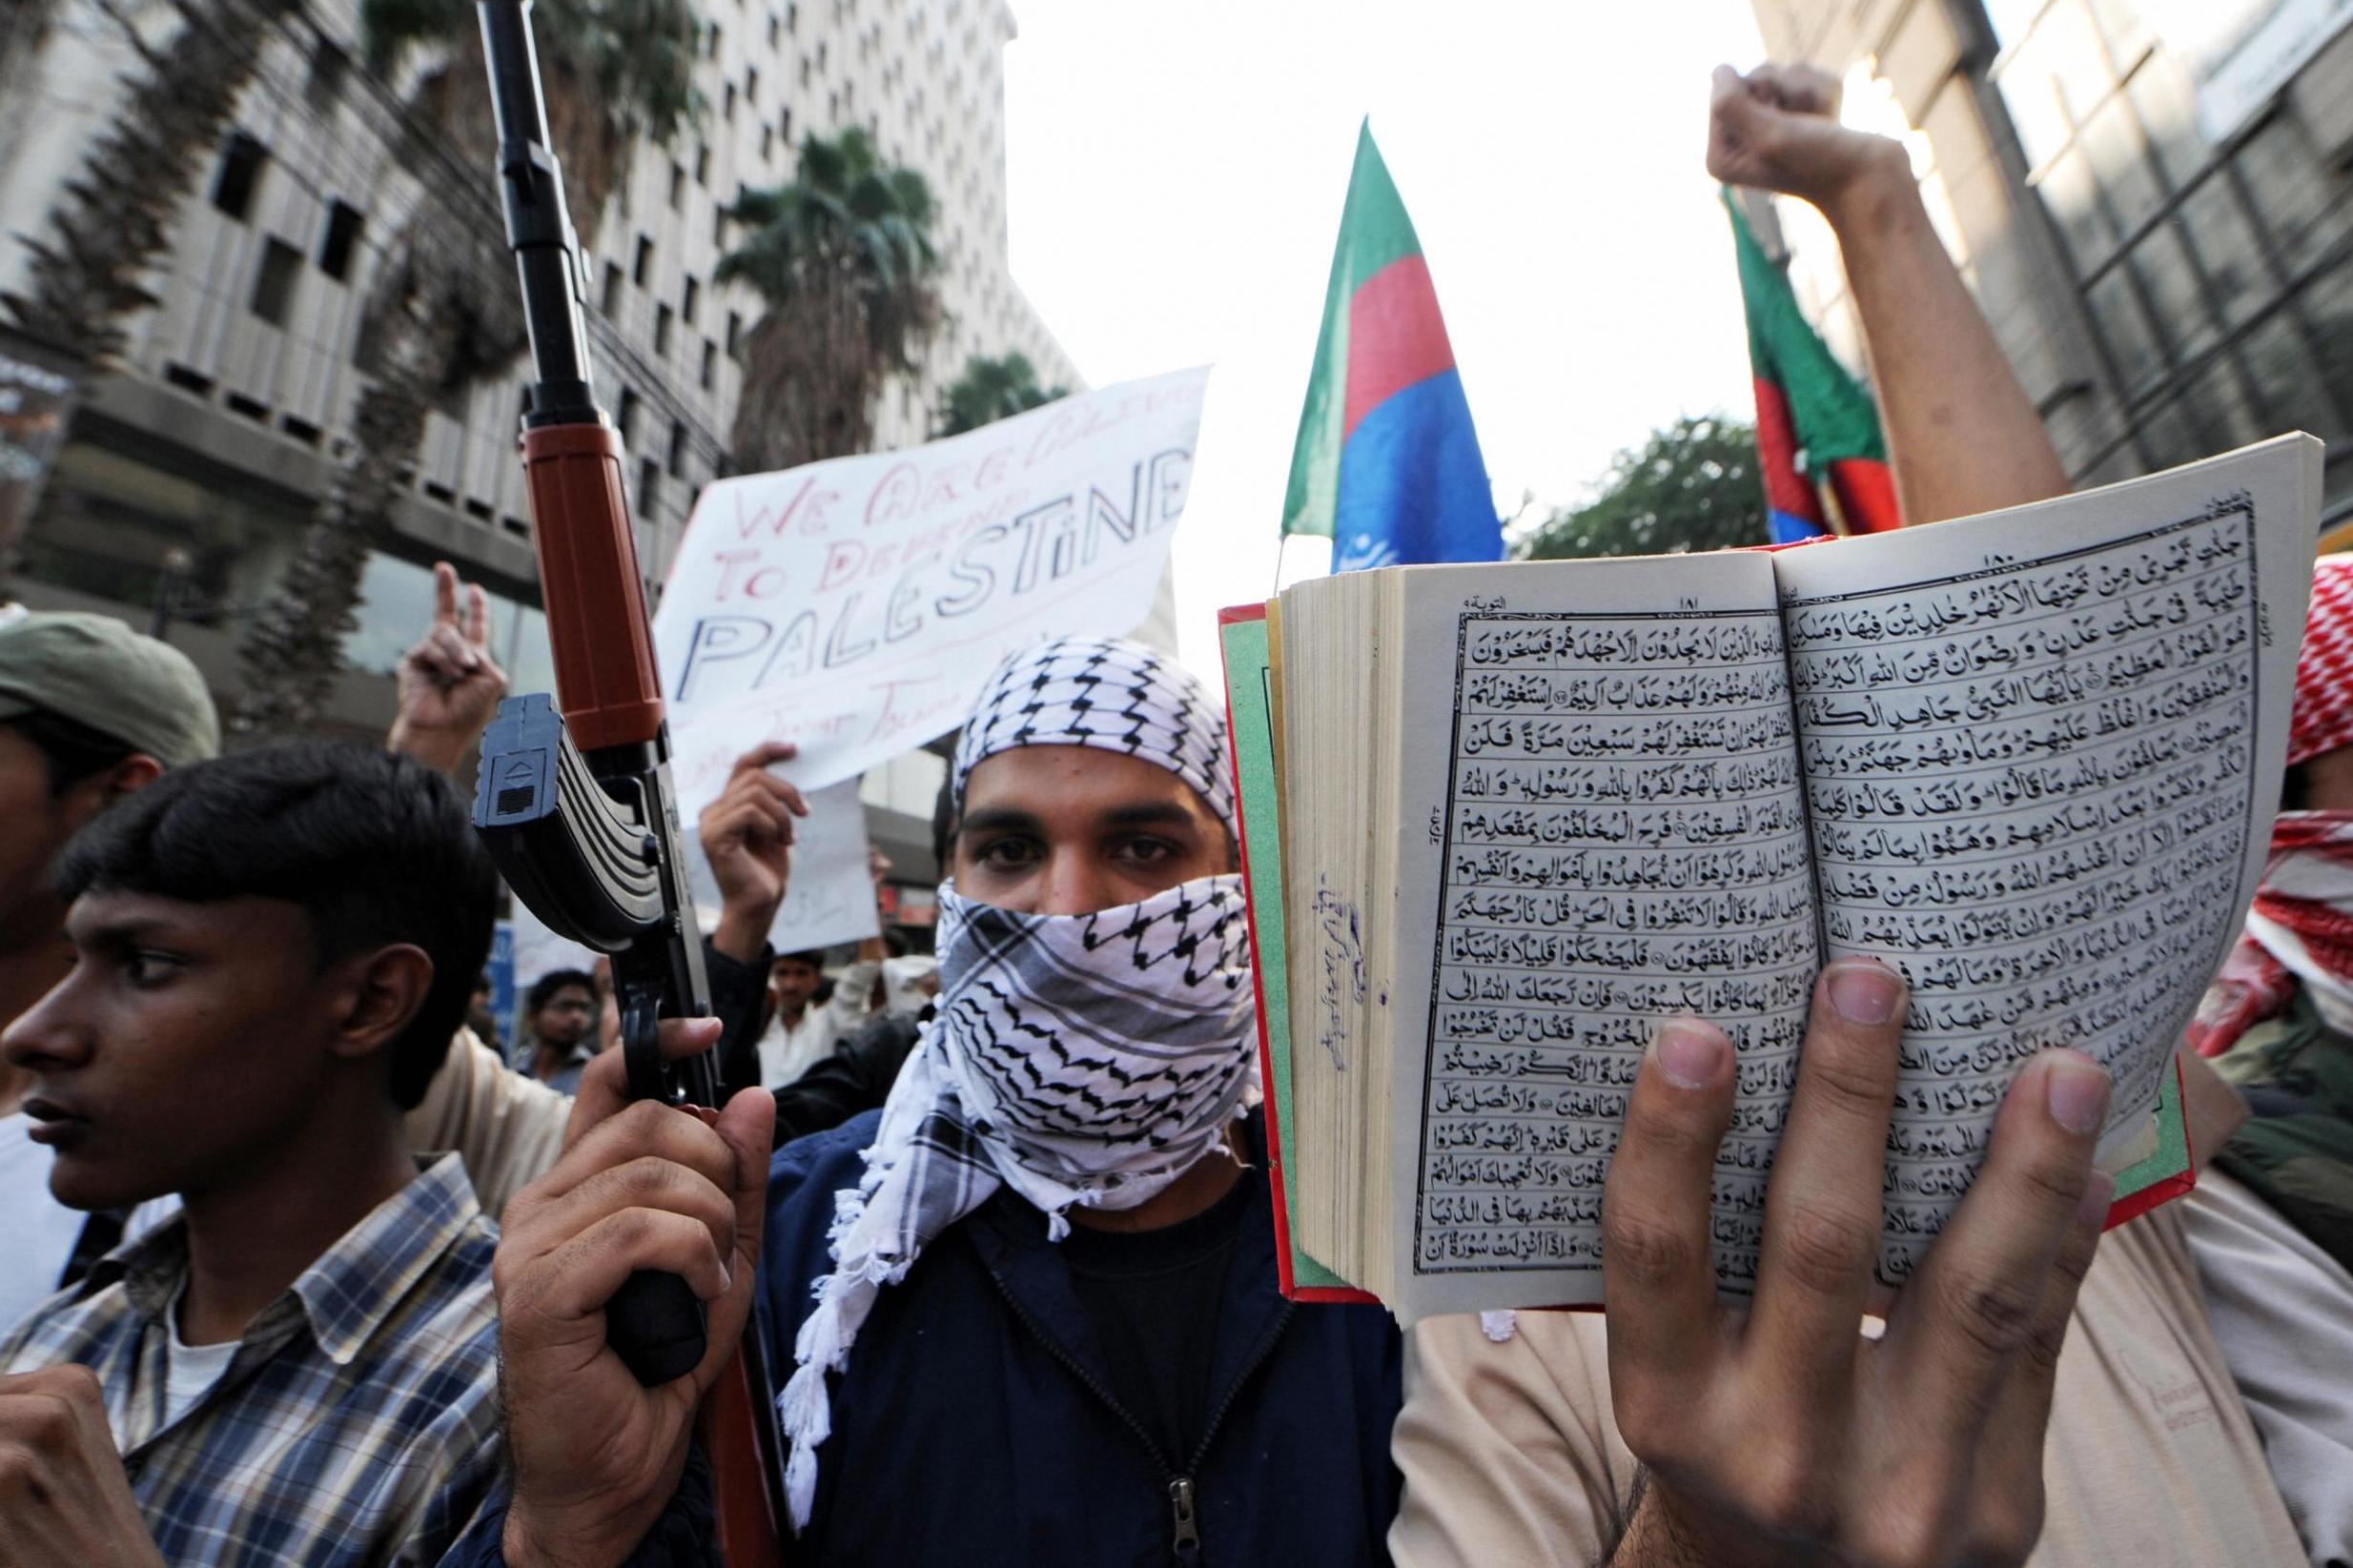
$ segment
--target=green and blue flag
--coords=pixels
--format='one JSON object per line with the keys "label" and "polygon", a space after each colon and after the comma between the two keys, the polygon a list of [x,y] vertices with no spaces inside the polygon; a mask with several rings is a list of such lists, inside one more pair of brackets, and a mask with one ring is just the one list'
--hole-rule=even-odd
{"label": "green and blue flag", "polygon": [[1331,538],[1334,571],[1396,564],[1498,560],[1504,556],[1501,526],[1460,377],[1420,242],[1365,123],[1361,128],[1289,480],[1281,531]]}

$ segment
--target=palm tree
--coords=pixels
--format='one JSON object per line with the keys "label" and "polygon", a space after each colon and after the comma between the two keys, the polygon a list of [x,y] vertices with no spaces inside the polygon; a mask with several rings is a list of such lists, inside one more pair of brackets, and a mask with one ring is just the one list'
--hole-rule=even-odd
{"label": "palm tree", "polygon": [[[247,683],[234,727],[250,738],[298,729],[310,723],[333,689],[370,544],[384,536],[434,405],[510,363],[527,343],[522,310],[488,183],[425,179],[419,200],[393,243],[363,307],[358,361],[371,377],[354,409],[352,451],[322,499],[277,595],[250,628],[241,650]],[[687,0],[539,0],[537,31],[552,142],[564,172],[570,209],[581,232],[592,234],[639,138],[665,142],[700,110],[690,80],[699,25]],[[360,21],[368,66],[389,78],[413,49],[439,47],[445,55],[417,82],[404,119],[427,158],[437,143],[467,150],[460,167],[481,167],[496,133],[472,0],[362,0]]]}
{"label": "palm tree", "polygon": [[[113,368],[127,341],[126,318],[156,303],[144,277],[164,253],[182,204],[214,156],[264,47],[278,0],[169,0],[183,24],[176,35],[152,46],[143,40],[134,19],[108,0],[96,3],[138,58],[141,73],[131,85],[121,110],[93,143],[80,170],[67,182],[40,234],[26,237],[27,274],[22,291],[0,295],[0,316],[30,337],[97,369]],[[43,0],[11,16],[0,86],[23,87],[53,8]],[[14,540],[0,538],[0,566],[12,555]]]}
{"label": "palm tree", "polygon": [[[145,70],[48,216],[47,234],[23,241],[30,260],[24,292],[0,295],[0,309],[11,325],[45,343],[108,369],[126,344],[125,317],[156,303],[143,277],[164,253],[181,205],[214,157],[264,48],[268,29],[288,0],[168,0],[183,23],[178,33],[153,46],[143,40],[136,18],[109,0],[95,2]],[[51,5],[44,0],[12,22],[17,49],[31,51],[46,31]]]}
{"label": "palm tree", "polygon": [[1059,384],[1044,391],[1038,387],[1033,367],[1023,354],[1014,351],[998,359],[976,356],[968,358],[963,374],[947,389],[937,417],[935,434],[943,437],[962,434],[1070,395],[1068,388]]}
{"label": "palm tree", "polygon": [[866,451],[872,442],[874,400],[890,377],[913,372],[944,317],[935,285],[939,260],[930,236],[934,206],[924,176],[910,168],[882,166],[868,132],[853,126],[830,140],[812,134],[800,144],[796,180],[772,190],[746,192],[729,214],[748,234],[714,271],[719,281],[743,279],[762,296],[766,309],[746,338],[744,383],[731,439],[732,457],[740,468],[758,471]]}

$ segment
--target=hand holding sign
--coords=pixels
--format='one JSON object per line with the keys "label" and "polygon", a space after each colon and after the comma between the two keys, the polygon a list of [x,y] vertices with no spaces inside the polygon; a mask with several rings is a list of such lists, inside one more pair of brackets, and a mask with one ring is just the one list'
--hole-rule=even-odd
{"label": "hand holding sign", "polygon": [[795,756],[790,743],[766,743],[740,756],[721,795],[703,810],[697,824],[698,841],[721,897],[722,912],[711,940],[720,950],[743,963],[755,964],[788,889],[795,819],[808,816],[809,808],[799,790],[769,768]]}
{"label": "hand holding sign", "polygon": [[829,460],[786,473],[720,480],[701,495],[653,623],[669,704],[681,811],[691,813],[722,792],[747,740],[795,744],[794,782],[811,792],[916,746],[962,723],[986,678],[1006,652],[1041,637],[1084,632],[1122,636],[1147,619],[1186,495],[1207,372],[1195,369],[1078,396],[920,449]]}

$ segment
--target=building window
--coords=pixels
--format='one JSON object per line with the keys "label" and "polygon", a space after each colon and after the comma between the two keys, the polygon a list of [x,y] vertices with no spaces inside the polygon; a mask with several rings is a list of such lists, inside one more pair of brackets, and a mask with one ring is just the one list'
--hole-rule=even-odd
{"label": "building window", "polygon": [[764,126],[762,130],[760,156],[764,161],[771,159],[773,153],[774,132],[772,127]]}
{"label": "building window", "polygon": [[696,278],[688,275],[684,282],[680,313],[685,321],[690,326],[696,323],[699,306],[700,285]]}
{"label": "building window", "polygon": [[342,49],[321,36],[314,44],[304,91],[306,98],[313,109],[323,112],[332,108],[338,99],[348,72],[349,57]]}
{"label": "building window", "polygon": [[632,280],[641,288],[648,285],[653,263],[653,242],[648,236],[642,234],[638,236],[632,272]]}
{"label": "building window", "polygon": [[801,86],[805,89],[809,88],[812,82],[812,63],[808,56],[803,55],[799,62],[799,76]]}
{"label": "building window", "polygon": [[[2053,0],[2001,58],[1993,77],[2030,166],[2029,183],[2062,241],[2062,263],[2082,301],[2122,425],[2113,439],[2064,453],[2077,475],[2112,475],[2118,457],[2145,468],[2166,467],[2238,444],[2262,430],[2300,426],[2334,436],[2353,417],[2353,320],[2330,307],[2340,291],[2307,270],[2353,226],[2353,206],[2336,193],[2328,158],[2310,141],[2292,104],[2219,145],[2198,131],[2190,83],[2174,63],[2147,53],[2145,29],[2121,9]],[[2325,486],[2332,505],[2353,499],[2353,466],[2331,462]]]}
{"label": "building window", "polygon": [[670,173],[668,202],[674,211],[683,211],[686,177],[684,166],[673,160],[668,168]]}
{"label": "building window", "polygon": [[634,389],[624,386],[621,390],[616,415],[616,427],[625,444],[632,440],[641,400]]}
{"label": "building window", "polygon": [[779,135],[789,145],[791,134],[791,112],[788,106],[780,110],[777,128]]}
{"label": "building window", "polygon": [[682,420],[673,420],[667,453],[666,471],[671,478],[682,478],[684,474],[687,432],[685,423]]}
{"label": "building window", "polygon": [[665,356],[669,352],[674,316],[671,309],[666,303],[657,307],[654,338],[654,350],[657,356]]}
{"label": "building window", "polygon": [[733,124],[737,92],[735,85],[731,82],[726,85],[723,99],[723,119],[729,124]]}
{"label": "building window", "polygon": [[729,219],[729,210],[724,206],[715,206],[713,212],[713,245],[724,252],[727,245],[727,226]]}
{"label": "building window", "polygon": [[767,42],[769,49],[773,51],[779,47],[782,30],[780,19],[774,12],[770,12],[768,18]]}
{"label": "building window", "polygon": [[798,9],[796,4],[789,4],[787,8],[786,14],[788,31],[797,31]]}
{"label": "building window", "polygon": [[337,198],[331,202],[327,221],[318,255],[317,265],[328,276],[339,280],[347,277],[353,250],[362,228],[363,218],[358,210]]}
{"label": "building window", "polygon": [[615,263],[607,262],[604,268],[601,303],[602,313],[609,318],[616,316],[620,311],[624,275],[621,268]]}
{"label": "building window", "polygon": [[718,22],[712,21],[706,38],[706,56],[715,59],[719,54],[722,31]]}
{"label": "building window", "polygon": [[758,102],[759,74],[756,69],[747,67],[745,74],[744,94],[747,101],[756,107]]}
{"label": "building window", "polygon": [[715,389],[717,352],[717,345],[706,336],[703,341],[699,378],[699,384],[702,390],[708,392]]}
{"label": "building window", "polygon": [[275,326],[284,325],[303,257],[300,252],[273,236],[267,240],[249,302],[253,314]]}
{"label": "building window", "polygon": [[651,457],[641,460],[639,470],[639,488],[636,510],[639,517],[650,519],[655,516],[659,502],[660,467]]}
{"label": "building window", "polygon": [[742,321],[739,313],[730,311],[727,316],[725,342],[726,354],[731,357],[737,355],[741,338]]}
{"label": "building window", "polygon": [[213,206],[233,219],[245,219],[268,154],[260,142],[241,132],[233,132],[224,144],[211,197]]}
{"label": "building window", "polygon": [[699,186],[707,187],[710,158],[710,151],[707,144],[698,144],[694,167],[694,179]]}

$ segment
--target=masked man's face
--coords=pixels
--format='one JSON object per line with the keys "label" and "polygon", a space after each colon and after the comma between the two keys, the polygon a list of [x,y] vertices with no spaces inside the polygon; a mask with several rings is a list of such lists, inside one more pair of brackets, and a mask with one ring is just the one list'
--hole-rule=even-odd
{"label": "masked man's face", "polygon": [[1176,776],[1153,763],[1095,747],[1040,745],[1011,748],[985,758],[968,776],[952,860],[956,889],[969,899],[1021,912],[1053,915],[1083,914],[1141,901],[1184,882],[1238,869],[1229,834],[1199,795]]}

